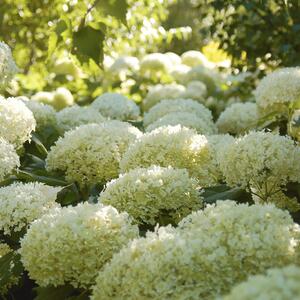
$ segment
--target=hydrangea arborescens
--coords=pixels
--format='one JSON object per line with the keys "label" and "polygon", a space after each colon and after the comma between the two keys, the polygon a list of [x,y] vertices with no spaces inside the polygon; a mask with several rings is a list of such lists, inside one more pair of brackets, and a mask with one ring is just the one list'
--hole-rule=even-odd
{"label": "hydrangea arborescens", "polygon": [[300,165],[299,161],[300,149],[290,138],[267,132],[250,132],[249,134],[237,139],[229,146],[220,159],[220,166],[227,183],[231,186],[240,186],[246,188],[251,188],[257,195],[260,201],[269,201],[273,195],[281,191],[283,186],[290,182],[300,182]]}
{"label": "hydrangea arborescens", "polygon": [[207,176],[206,170],[201,167],[206,164],[209,154],[206,137],[202,135],[198,135],[195,130],[189,129],[178,125],[176,126],[170,126],[160,127],[150,132],[145,134],[138,139],[128,149],[124,155],[120,163],[121,171],[124,172],[139,167],[148,167],[152,165],[158,165],[164,167],[172,166],[172,167],[182,169],[187,169],[190,175],[198,179]]}
{"label": "hydrangea arborescens", "polygon": [[0,230],[4,231],[5,234],[11,234],[20,231],[28,226],[31,222],[40,217],[54,207],[59,207],[59,204],[55,202],[58,192],[62,189],[59,187],[46,186],[45,184],[36,182],[32,183],[23,183],[19,182],[0,188]]}
{"label": "hydrangea arborescens", "polygon": [[242,134],[250,130],[255,128],[258,120],[258,113],[256,104],[248,102],[246,103],[235,103],[226,108],[221,114],[218,119],[216,123],[220,133],[224,133],[237,134],[237,135]]}
{"label": "hydrangea arborescens", "polygon": [[165,55],[161,53],[152,53],[144,56],[141,61],[140,66],[141,73],[145,74],[145,73],[149,72],[150,74],[158,72],[167,72],[170,66],[170,58]]}
{"label": "hydrangea arborescens", "polygon": [[257,205],[250,206],[244,205],[238,205],[232,201],[224,201],[193,214],[183,221],[178,229],[163,227],[153,232],[148,232],[146,238],[140,238],[131,242],[118,253],[114,255],[111,261],[100,270],[93,291],[91,300],[118,299],[147,299],[151,300],[184,299],[210,299],[227,292],[236,284],[246,279],[248,275],[260,273],[271,267],[280,267],[295,261],[296,257],[296,248],[299,243],[299,226],[295,225],[288,213],[269,205],[265,206]]}
{"label": "hydrangea arborescens", "polygon": [[59,138],[55,145],[51,147],[46,160],[46,168],[51,171],[54,170],[60,170],[64,172],[67,180],[77,182],[82,186],[99,183],[103,183],[119,175],[119,163],[123,155],[129,146],[141,133],[138,129],[132,126],[128,123],[114,120],[105,122],[98,124],[92,124],[82,125],[65,133],[64,137]]}
{"label": "hydrangea arborescens", "polygon": [[213,119],[211,111],[201,104],[191,99],[185,99],[169,99],[163,100],[151,108],[144,116],[144,126],[146,127],[153,123],[167,114],[174,112],[187,112],[192,113],[196,115],[201,119],[209,123],[213,121]]}
{"label": "hydrangea arborescens", "polygon": [[140,110],[138,106],[133,101],[122,95],[117,93],[105,93],[95,99],[93,103],[91,104],[91,108],[98,110],[103,116],[111,119],[124,120],[134,120],[138,118],[140,114]]}
{"label": "hydrangea arborescens", "polygon": [[34,131],[36,127],[36,122],[33,114],[30,109],[26,106],[22,100],[15,98],[7,98],[9,99],[0,98],[0,136],[4,138],[11,143],[18,149],[27,141],[30,140],[32,131]]}
{"label": "hydrangea arborescens", "polygon": [[173,99],[180,98],[185,90],[185,86],[173,83],[171,84],[166,84],[164,85],[160,84],[150,87],[150,88],[146,97],[143,101],[143,107],[145,111],[147,111],[162,100],[167,99]]}
{"label": "hydrangea arborescens", "polygon": [[205,98],[207,94],[207,90],[206,86],[203,82],[199,81],[192,81],[188,83],[185,91],[182,95],[183,98],[190,98],[200,102],[203,103],[205,102]]}
{"label": "hydrangea arborescens", "polygon": [[58,130],[62,133],[75,128],[81,125],[93,123],[100,123],[105,121],[105,119],[101,114],[101,113],[91,107],[81,107],[77,105],[74,105],[70,107],[67,107],[58,112],[56,116]]}
{"label": "hydrangea arborescens", "polygon": [[200,65],[202,65],[206,67],[210,67],[214,65],[208,61],[204,54],[199,51],[194,50],[190,50],[185,52],[181,55],[182,63],[188,66],[193,67]]}
{"label": "hydrangea arborescens", "polygon": [[259,83],[254,93],[256,98],[256,103],[263,113],[269,113],[275,111],[279,113],[286,114],[289,108],[295,104],[298,105],[300,101],[300,67],[291,67],[289,68],[284,68],[277,70],[273,72],[264,77]]}
{"label": "hydrangea arborescens", "polygon": [[15,169],[20,166],[20,162],[19,157],[13,145],[7,142],[7,141],[0,137],[0,181],[1,181]]}
{"label": "hydrangea arborescens", "polygon": [[132,239],[138,237],[138,230],[137,226],[131,224],[131,220],[127,213],[120,213],[114,208],[110,206],[104,206],[100,204],[90,204],[86,202],[73,207],[72,206],[53,209],[47,214],[32,223],[25,236],[21,240],[21,247],[19,251],[21,255],[21,260],[25,268],[29,273],[29,277],[34,280],[41,286],[53,285],[58,286],[68,283],[76,287],[81,287],[86,288],[92,285],[99,270],[105,263],[109,261],[114,253],[117,252]]}
{"label": "hydrangea arborescens", "polygon": [[258,275],[249,277],[249,279],[233,288],[231,292],[226,296],[221,299],[225,300],[255,300],[259,299],[268,300],[281,300],[300,299],[300,287],[299,283],[300,279],[300,267],[293,265],[291,265],[281,269],[276,268],[268,270],[266,274]]}
{"label": "hydrangea arborescens", "polygon": [[10,47],[5,43],[0,41],[0,88],[4,88],[7,86],[14,76],[18,71],[18,69],[13,58]]}
{"label": "hydrangea arborescens", "polygon": [[148,126],[146,129],[147,132],[151,131],[159,127],[164,126],[172,125],[173,126],[178,125],[178,124],[188,128],[195,129],[198,133],[202,134],[206,134],[208,135],[216,133],[217,130],[215,124],[211,121],[209,122],[200,118],[195,114],[190,112],[172,112],[165,115]]}
{"label": "hydrangea arborescens", "polygon": [[197,180],[189,177],[188,172],[184,169],[173,169],[172,167],[164,168],[157,166],[153,166],[148,168],[138,168],[119,176],[119,178],[108,183],[106,189],[100,194],[99,201],[104,204],[111,205],[121,211],[126,211],[134,218],[137,223],[141,224],[154,225],[158,223],[164,225],[171,223],[176,224],[185,216],[194,210],[202,208],[202,201],[197,190],[198,186]]}

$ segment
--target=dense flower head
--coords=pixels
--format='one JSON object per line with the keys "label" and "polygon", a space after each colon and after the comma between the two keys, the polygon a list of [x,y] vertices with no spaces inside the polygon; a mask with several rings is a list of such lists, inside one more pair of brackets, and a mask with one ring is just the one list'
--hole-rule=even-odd
{"label": "dense flower head", "polygon": [[52,126],[56,126],[56,113],[53,107],[49,105],[37,102],[38,101],[24,101],[25,105],[30,109],[33,114],[36,121],[36,129],[37,131],[42,130],[47,126],[52,125]]}
{"label": "dense flower head", "polygon": [[170,75],[173,77],[175,81],[179,83],[184,82],[185,78],[186,78],[186,74],[190,71],[191,67],[181,64],[179,65],[177,65],[173,66],[172,70],[170,71]]}
{"label": "dense flower head", "polygon": [[120,165],[122,172],[139,167],[148,167],[152,165],[158,165],[164,167],[171,166],[175,168],[186,168],[191,176],[197,178],[200,176],[206,176],[206,171],[201,167],[205,164],[209,154],[207,147],[207,138],[202,135],[198,135],[195,130],[189,129],[178,125],[176,126],[168,126],[160,127],[150,132],[145,134],[138,139],[128,149],[121,160]]}
{"label": "dense flower head", "polygon": [[111,119],[124,120],[134,120],[138,118],[140,114],[140,110],[138,106],[137,106],[135,102],[120,94],[116,93],[105,93],[98,97],[97,97],[91,105],[91,108],[98,110],[103,116]]}
{"label": "dense flower head", "polygon": [[5,234],[9,234],[20,231],[28,226],[31,222],[40,217],[54,207],[59,207],[59,204],[55,202],[58,192],[62,189],[59,187],[46,186],[45,184],[36,182],[32,183],[23,183],[19,182],[0,188],[0,230],[3,230]]}
{"label": "dense flower head", "polygon": [[50,92],[44,91],[40,91],[32,96],[31,99],[34,101],[45,104],[53,106],[54,96],[54,94]]}
{"label": "dense flower head", "polygon": [[174,112],[186,112],[193,113],[206,122],[212,122],[213,119],[211,111],[201,104],[191,99],[186,99],[180,98],[178,99],[167,99],[163,100],[151,108],[144,116],[144,126],[146,127],[148,126],[167,114]]}
{"label": "dense flower head", "polygon": [[5,88],[7,85],[18,71],[18,67],[16,65],[9,46],[5,43],[0,41],[0,88]]}
{"label": "dense flower head", "polygon": [[157,128],[162,126],[173,125],[177,125],[179,124],[185,127],[195,129],[198,133],[202,134],[206,134],[208,135],[216,133],[217,130],[215,125],[212,121],[208,122],[208,121],[200,118],[197,114],[190,112],[179,111],[177,112],[172,112],[165,115],[148,126],[146,129],[147,132],[151,131]]}
{"label": "dense flower head", "polygon": [[224,201],[189,216],[180,225],[179,229],[168,227],[162,227],[153,232],[148,232],[146,237],[137,239],[131,242],[118,253],[114,255],[111,261],[100,271],[93,291],[92,300],[117,299],[196,299],[210,299],[229,291],[232,286],[246,279],[248,275],[260,273],[271,267],[280,267],[294,262],[296,245],[299,241],[299,226],[295,225],[288,213],[272,206],[263,206],[255,205],[251,207],[244,205],[238,205],[232,201]]}
{"label": "dense flower head", "polygon": [[289,105],[293,105],[295,103],[299,103],[300,97],[300,67],[291,67],[289,68],[284,68],[277,70],[270,74],[264,77],[259,83],[254,93],[256,98],[257,105],[263,109],[268,109],[269,114],[272,109],[284,112]]}
{"label": "dense flower head", "polygon": [[187,170],[183,169],[175,169],[171,167],[165,168],[157,166],[152,166],[148,168],[139,168],[132,170],[127,173],[120,175],[118,179],[113,180],[107,184],[106,189],[100,194],[99,201],[104,204],[111,205],[121,211],[126,211],[134,218],[137,223],[142,224],[154,225],[158,223],[164,225],[170,223],[177,224],[184,216],[188,215],[191,211],[202,208],[202,202],[197,189],[198,187],[197,180],[189,177]]}
{"label": "dense flower head", "polygon": [[145,55],[142,59],[140,63],[140,68],[142,73],[149,72],[154,72],[163,71],[161,72],[167,71],[170,65],[170,61],[168,57],[161,53],[150,53],[152,54]]}
{"label": "dense flower head", "polygon": [[165,56],[169,59],[170,63],[173,69],[173,66],[180,65],[181,63],[181,57],[177,54],[173,52],[167,52],[163,54],[165,55],[163,56]]}
{"label": "dense flower head", "polygon": [[74,105],[70,107],[67,107],[58,112],[56,116],[57,124],[59,131],[62,133],[75,128],[81,125],[93,123],[100,123],[105,121],[105,119],[101,114],[100,112],[96,110],[91,107],[81,107],[77,105]]}
{"label": "dense flower head", "polygon": [[185,91],[185,86],[173,83],[171,84],[164,84],[166,85],[158,84],[157,85],[150,87],[150,88],[146,97],[143,101],[143,107],[145,111],[147,111],[162,100],[167,99],[173,99],[180,98],[184,91]]}
{"label": "dense flower head", "polygon": [[250,133],[236,140],[228,148],[220,160],[220,166],[228,184],[232,186],[238,186],[246,187],[249,185],[258,190],[259,196],[265,200],[275,192],[279,188],[289,182],[300,182],[300,165],[299,161],[300,149],[290,138],[267,132],[250,132]]}
{"label": "dense flower head", "polygon": [[9,98],[5,99],[0,97],[0,137],[4,138],[9,142],[13,144],[17,149],[21,147],[26,141],[30,140],[32,131],[34,131],[36,127],[36,122],[33,114],[30,109],[26,106],[22,100],[15,98]]}
{"label": "dense flower head", "polygon": [[109,70],[108,71],[114,74],[115,73],[121,72],[124,71],[135,71],[139,70],[139,62],[138,58],[131,56],[124,56],[117,58],[109,68]]}
{"label": "dense flower head", "polygon": [[110,206],[96,205],[85,202],[73,207],[56,208],[32,223],[25,236],[21,241],[20,253],[22,262],[25,268],[29,273],[29,277],[34,280],[41,286],[53,285],[56,286],[68,283],[76,287],[88,287],[93,284],[96,275],[98,271],[106,262],[110,260],[114,252],[117,252],[132,239],[138,237],[138,228],[131,224],[131,220],[127,213],[120,213],[114,208]]}
{"label": "dense flower head", "polygon": [[55,145],[51,147],[46,162],[46,168],[49,170],[60,170],[65,172],[67,180],[77,182],[81,185],[100,183],[104,183],[109,180],[118,176],[119,172],[119,163],[124,153],[128,147],[141,133],[138,129],[124,122],[114,120],[96,124],[92,124],[82,125],[65,133],[64,137],[59,138]]}
{"label": "dense flower head", "polygon": [[220,133],[242,134],[254,128],[255,128],[256,124],[258,120],[258,113],[256,103],[247,102],[245,103],[235,103],[226,108],[221,114],[218,119],[216,123]]}
{"label": "dense flower head", "polygon": [[0,138],[0,181],[1,181],[15,169],[20,166],[20,162],[19,157],[13,145],[9,143],[1,137]]}
{"label": "dense flower head", "polygon": [[190,98],[196,100],[200,102],[205,102],[205,98],[207,94],[207,88],[205,84],[201,81],[192,81],[187,84],[186,90],[182,95],[183,98]]}
{"label": "dense flower head", "polygon": [[264,274],[260,275],[252,276],[246,281],[240,284],[233,288],[231,292],[226,296],[222,298],[225,300],[255,300],[259,299],[268,300],[283,300],[300,299],[300,287],[299,283],[300,279],[300,267],[293,265],[288,266],[280,269],[278,268],[270,269]]}
{"label": "dense flower head", "polygon": [[53,106],[56,110],[60,110],[68,106],[70,106],[74,104],[74,98],[72,94],[67,88],[63,87],[60,87],[56,89],[53,94],[53,100],[52,104]]}
{"label": "dense flower head", "polygon": [[182,63],[188,66],[193,67],[200,65],[202,65],[206,67],[211,66],[211,64],[205,56],[204,54],[199,51],[191,50],[185,52],[181,55]]}

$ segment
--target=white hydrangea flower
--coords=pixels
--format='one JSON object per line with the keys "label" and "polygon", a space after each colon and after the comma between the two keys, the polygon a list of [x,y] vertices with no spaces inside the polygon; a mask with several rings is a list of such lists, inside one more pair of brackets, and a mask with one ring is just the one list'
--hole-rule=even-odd
{"label": "white hydrangea flower", "polygon": [[68,106],[72,106],[74,103],[74,99],[72,94],[67,88],[63,87],[58,87],[53,93],[53,102],[48,104],[52,104],[53,106],[56,110],[60,110]]}
{"label": "white hydrangea flower", "polygon": [[140,114],[140,110],[135,102],[120,94],[116,93],[105,93],[95,99],[91,104],[91,108],[98,110],[103,116],[111,119],[124,120],[134,120],[138,118]]}
{"label": "white hydrangea flower", "polygon": [[67,180],[77,182],[83,186],[87,184],[104,183],[119,175],[119,163],[129,144],[142,134],[138,129],[127,123],[114,120],[105,122],[98,124],[92,124],[82,125],[73,130],[67,131],[63,137],[59,138],[55,145],[52,146],[46,160],[46,168],[49,170],[60,170],[65,172]]}
{"label": "white hydrangea flower", "polygon": [[172,167],[164,168],[157,166],[152,166],[148,168],[139,168],[132,170],[127,173],[120,175],[118,179],[113,180],[107,184],[106,189],[100,194],[99,201],[106,205],[111,205],[120,211],[126,211],[134,218],[137,223],[142,224],[154,225],[158,224],[165,225],[170,223],[177,224],[184,216],[188,215],[191,211],[202,208],[202,200],[199,195],[197,181],[189,176],[187,170],[183,169],[173,169]]}
{"label": "white hydrangea flower", "polygon": [[259,83],[254,93],[256,98],[256,103],[262,110],[266,110],[269,114],[273,110],[281,112],[285,112],[289,106],[295,103],[299,103],[300,99],[300,67],[295,67],[293,68],[286,68],[280,69],[264,77]]}
{"label": "white hydrangea flower", "polygon": [[143,121],[145,128],[167,114],[174,112],[186,112],[193,113],[203,120],[208,123],[213,122],[213,119],[211,111],[201,104],[191,99],[182,99],[166,99],[161,101],[150,109],[149,111],[145,113]]}
{"label": "white hydrangea flower", "polygon": [[173,83],[171,84],[166,84],[164,85],[160,84],[150,87],[148,93],[146,97],[143,101],[143,107],[145,111],[147,111],[162,100],[167,99],[172,99],[181,98],[181,96],[185,91],[185,86]]}
{"label": "white hydrangea flower", "polygon": [[24,101],[25,104],[32,112],[36,121],[36,129],[37,131],[41,130],[47,126],[50,125],[56,126],[56,112],[52,106],[34,101]]}
{"label": "white hydrangea flower", "polygon": [[248,103],[236,103],[232,104],[223,111],[219,117],[216,124],[218,128],[220,133],[227,133],[239,135],[244,133],[250,130],[255,128],[259,117],[257,107],[255,103],[246,102]]}
{"label": "white hydrangea flower", "polygon": [[30,140],[31,132],[35,130],[36,122],[33,114],[30,109],[26,107],[22,100],[14,98],[7,98],[9,99],[0,98],[0,136],[4,138],[9,142],[13,144],[17,149],[21,147],[25,142]]}
{"label": "white hydrangea flower", "polygon": [[53,106],[54,98],[54,94],[50,92],[42,91],[37,93],[31,97],[32,100],[38,102]]}
{"label": "white hydrangea flower", "polygon": [[13,145],[7,142],[7,141],[0,137],[0,181],[1,181],[15,169],[20,166],[20,162],[19,157]]}
{"label": "white hydrangea flower", "polygon": [[179,65],[175,65],[170,72],[170,75],[174,78],[176,82],[181,83],[186,82],[186,76],[189,71],[190,71],[191,67],[181,64]]}
{"label": "white hydrangea flower", "polygon": [[125,172],[138,167],[149,167],[152,165],[158,165],[164,167],[173,166],[171,167],[182,169],[188,169],[190,176],[198,179],[207,176],[206,170],[202,168],[205,165],[209,155],[207,138],[202,135],[198,135],[195,130],[189,129],[179,125],[175,126],[170,126],[160,127],[140,137],[136,142],[129,146],[120,163],[121,172]]}
{"label": "white hydrangea flower", "polygon": [[117,73],[130,70],[135,71],[139,70],[139,61],[136,57],[128,56],[123,56],[118,58],[114,61],[114,63],[109,67],[108,71],[112,73]]}
{"label": "white hydrangea flower", "polygon": [[294,141],[287,137],[277,135],[272,133],[260,132],[252,132],[236,140],[229,146],[220,160],[220,166],[228,184],[232,186],[239,185],[243,187],[251,187],[256,189],[259,197],[264,201],[268,201],[268,198],[280,190],[282,186],[289,182],[300,182],[300,165],[299,161],[300,147],[295,145]]}
{"label": "white hydrangea flower", "polygon": [[0,41],[0,88],[5,88],[19,70],[15,63],[14,59],[12,55],[10,47],[5,43]]}
{"label": "white hydrangea flower", "polygon": [[28,226],[33,221],[39,218],[53,208],[61,206],[55,202],[58,193],[61,189],[61,187],[54,187],[45,185],[45,184],[36,182],[32,183],[23,183],[19,182],[0,188],[0,230],[3,230],[5,234],[9,234],[20,231]]}
{"label": "white hydrangea flower", "polygon": [[150,72],[157,72],[161,71],[163,72],[168,70],[170,66],[170,58],[161,53],[150,53],[152,54],[145,55],[142,59],[140,63],[140,69],[142,73]]}
{"label": "white hydrangea flower", "polygon": [[239,205],[232,201],[223,201],[214,206],[210,206],[203,211],[195,212],[182,222],[179,229],[163,227],[153,232],[148,232],[146,238],[140,238],[132,241],[118,253],[113,256],[112,260],[101,269],[96,280],[91,299],[95,300],[114,299],[152,299],[157,300],[180,299],[215,299],[215,297],[227,292],[236,284],[244,280],[251,274],[258,274],[271,267],[280,267],[296,261],[296,248],[299,243],[299,226],[294,224],[288,213],[270,205],[266,206],[255,205],[251,206]]}
{"label": "white hydrangea flower", "polygon": [[182,112],[178,111],[180,112],[172,112],[165,115],[151,124],[146,128],[146,132],[149,132],[157,128],[162,126],[166,126],[170,125],[174,126],[179,124],[185,127],[195,129],[198,133],[208,135],[216,133],[217,129],[216,130],[216,125],[212,122],[213,121],[209,122],[208,121],[200,118],[197,114],[189,112]]}
{"label": "white hydrangea flower", "polygon": [[181,55],[182,63],[188,66],[193,67],[200,65],[202,65],[208,68],[213,68],[214,66],[214,64],[208,61],[204,54],[199,51],[191,50],[185,52]]}
{"label": "white hydrangea flower", "polygon": [[67,131],[75,128],[81,125],[93,123],[100,123],[105,121],[105,119],[101,114],[101,113],[91,107],[83,107],[76,105],[72,105],[74,106],[64,108],[56,114],[57,125],[60,132],[63,133]]}
{"label": "white hydrangea flower", "polygon": [[172,68],[173,70],[174,66],[182,64],[181,63],[181,57],[175,53],[173,52],[166,52],[165,54],[164,52],[164,57],[165,55],[168,59],[170,63],[171,68]]}
{"label": "white hydrangea flower", "polygon": [[203,82],[199,81],[192,81],[188,83],[185,91],[182,95],[183,98],[190,98],[198,101],[202,103],[206,101],[204,100],[207,94],[207,88],[205,84]]}
{"label": "white hydrangea flower", "polygon": [[31,279],[35,280],[40,286],[46,286],[51,285],[58,286],[68,283],[76,287],[88,288],[93,284],[98,271],[105,263],[109,261],[114,253],[117,252],[132,239],[138,237],[138,230],[137,226],[131,224],[131,220],[127,213],[120,213],[114,208],[110,206],[96,205],[85,202],[73,207],[72,206],[52,209],[50,212],[32,223],[25,236],[21,240],[21,247],[19,251],[21,255],[21,260]]}
{"label": "white hydrangea flower", "polygon": [[268,270],[266,274],[262,275],[250,276],[248,280],[234,287],[230,293],[230,294],[221,299],[228,300],[255,300],[259,299],[268,300],[281,300],[300,299],[300,287],[299,283],[300,279],[300,267],[293,265],[291,265],[281,269],[276,268]]}

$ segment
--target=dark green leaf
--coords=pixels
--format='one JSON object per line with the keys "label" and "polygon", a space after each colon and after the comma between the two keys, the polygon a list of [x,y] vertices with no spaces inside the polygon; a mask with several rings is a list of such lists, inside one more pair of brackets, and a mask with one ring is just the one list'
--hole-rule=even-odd
{"label": "dark green leaf", "polygon": [[24,270],[23,266],[20,260],[20,255],[13,251],[12,251],[0,258],[0,287],[7,285],[11,280],[11,279],[16,277],[20,277]]}
{"label": "dark green leaf", "polygon": [[59,300],[65,300],[72,296],[76,291],[75,290],[72,286],[66,286],[55,287],[49,286],[51,287],[37,287],[35,290],[37,294],[37,295],[34,300],[54,300],[52,299]]}
{"label": "dark green leaf", "polygon": [[128,7],[127,1],[125,0],[107,0],[103,1],[101,0],[97,2],[96,8],[103,16],[110,15],[116,18],[125,24],[126,24],[126,15]]}
{"label": "dark green leaf", "polygon": [[31,138],[32,142],[34,142],[36,147],[39,152],[43,157],[47,157],[48,153],[47,149],[45,147],[37,135],[33,133]]}

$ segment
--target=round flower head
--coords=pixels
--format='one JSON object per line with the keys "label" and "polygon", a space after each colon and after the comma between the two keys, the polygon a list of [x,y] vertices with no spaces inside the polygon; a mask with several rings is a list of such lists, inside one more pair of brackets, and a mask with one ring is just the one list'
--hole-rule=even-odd
{"label": "round flower head", "polygon": [[4,138],[9,142],[13,144],[17,149],[21,147],[26,141],[30,140],[31,132],[35,130],[36,122],[33,114],[30,109],[26,107],[22,100],[11,98],[5,99],[0,97],[0,136]]}
{"label": "round flower head", "polygon": [[146,97],[143,102],[143,107],[145,111],[147,111],[162,100],[167,99],[173,99],[180,98],[184,91],[185,91],[185,87],[184,86],[173,83],[174,84],[169,84],[163,85],[159,84],[154,86],[150,88],[148,93]]}
{"label": "round flower head", "polygon": [[78,126],[86,124],[95,123],[100,123],[105,121],[104,117],[96,110],[90,107],[81,107],[77,105],[73,105],[73,106],[65,108],[58,112],[56,116],[57,124],[59,131],[62,133],[75,128]]}
{"label": "round flower head", "polygon": [[66,88],[62,87],[58,88],[56,90],[53,94],[53,102],[51,103],[56,110],[60,110],[68,106],[70,106],[74,104],[74,100],[73,96],[70,91]]}
{"label": "round flower head", "polygon": [[33,114],[36,121],[36,131],[41,131],[46,127],[50,125],[50,126],[56,126],[56,113],[53,107],[49,105],[41,103],[34,101],[24,101],[25,105],[30,109]]}
{"label": "round flower head", "polygon": [[203,82],[206,86],[207,90],[208,95],[209,94],[213,93],[216,89],[216,82],[218,78],[218,74],[214,71],[206,68],[202,66],[196,66],[198,67],[194,67],[186,74],[185,79],[185,83],[187,83],[195,81],[199,81]]}
{"label": "round flower head", "polygon": [[256,124],[258,120],[258,116],[257,107],[255,103],[235,103],[226,108],[221,114],[218,119],[217,123],[216,123],[220,133],[241,134],[245,133],[251,129],[255,128]]}
{"label": "round flower head", "polygon": [[268,300],[281,300],[300,299],[300,287],[299,283],[300,279],[300,268],[293,265],[291,265],[281,269],[276,268],[272,269],[269,269],[265,275],[258,275],[250,277],[246,282],[244,282],[233,288],[229,295],[222,298],[225,300],[255,300],[259,299]]}
{"label": "round flower head", "polygon": [[163,100],[151,108],[144,116],[144,126],[146,127],[153,123],[167,114],[174,112],[187,112],[192,113],[204,121],[209,123],[213,121],[212,115],[211,111],[201,104],[191,99],[167,99]]}
{"label": "round flower head", "polygon": [[252,187],[256,189],[258,196],[264,201],[268,201],[268,198],[280,190],[280,187],[290,182],[300,182],[300,164],[299,162],[300,148],[294,144],[293,140],[287,137],[277,135],[272,133],[260,132],[252,132],[236,140],[236,141],[229,146],[220,160],[220,166],[228,184],[232,186]]}
{"label": "round flower head", "polygon": [[100,194],[99,201],[104,204],[111,205],[121,211],[126,211],[135,219],[136,223],[142,224],[153,225],[159,224],[164,225],[170,223],[177,224],[181,219],[192,211],[202,208],[202,202],[197,190],[198,186],[196,180],[189,177],[188,172],[184,169],[173,169],[172,167],[164,168],[156,166],[148,168],[140,168],[132,170],[109,183],[104,191]]}
{"label": "round flower head", "polygon": [[140,114],[140,110],[138,106],[134,102],[130,100],[126,97],[120,94],[114,93],[105,93],[95,99],[93,103],[91,104],[91,108],[98,110],[103,116],[111,119],[126,120],[134,120],[138,118]]}
{"label": "round flower head", "polygon": [[58,286],[68,283],[76,287],[86,288],[93,284],[98,271],[106,262],[110,260],[114,252],[117,252],[132,239],[138,237],[138,228],[132,225],[127,213],[120,213],[114,208],[110,206],[103,206],[99,204],[94,205],[86,202],[79,204],[75,207],[72,206],[54,209],[39,219],[33,222],[21,242],[20,254],[22,262],[25,268],[29,273],[29,277],[37,282],[38,285],[43,286],[53,285]]}
{"label": "round flower head", "polygon": [[[111,261],[103,267],[98,276],[91,300],[118,299],[153,299],[157,300],[178,299],[212,299],[216,296],[229,291],[232,286],[246,279],[248,275],[259,273],[272,266],[281,266],[293,262],[295,257],[295,244],[300,241],[294,239],[299,233],[289,214],[272,206],[239,206],[232,202],[225,201],[224,204],[209,207],[202,211],[195,213],[181,224],[178,230],[168,227],[163,227],[154,232],[148,232],[146,238],[140,238],[131,242],[118,253],[114,255]],[[200,225],[191,223],[195,218]]]}
{"label": "round flower head", "polygon": [[172,67],[176,65],[180,65],[181,63],[181,57],[175,53],[173,52],[167,52],[163,54],[165,55],[163,56],[166,56],[170,62],[170,64]]}
{"label": "round flower head", "polygon": [[159,165],[163,167],[168,167],[169,165],[175,168],[183,169],[187,169],[190,175],[198,179],[207,176],[205,170],[201,168],[205,164],[209,154],[207,147],[207,140],[205,136],[199,135],[193,130],[178,125],[176,126],[170,126],[160,127],[140,137],[135,143],[130,146],[124,155],[120,163],[121,170],[124,172],[139,167],[148,167],[152,165]]}
{"label": "round flower head", "polygon": [[166,71],[169,69],[170,63],[169,57],[168,57],[161,53],[150,53],[152,54],[145,55],[142,59],[140,65],[140,69],[142,73],[151,72],[149,73],[162,72]]}
{"label": "round flower head", "polygon": [[176,82],[180,83],[185,82],[186,75],[190,70],[191,68],[185,65],[181,64],[179,65],[175,65],[170,72],[170,75],[174,78]]}
{"label": "round flower head", "polygon": [[300,67],[295,67],[293,68],[286,68],[280,69],[268,75],[261,80],[256,89],[254,93],[256,98],[257,105],[264,111],[265,109],[269,113],[273,111],[276,111],[284,113],[287,111],[288,107],[294,104],[299,103],[300,97]]}
{"label": "round flower head", "polygon": [[211,65],[211,64],[205,56],[205,55],[200,52],[201,51],[190,50],[185,52],[181,55],[182,63],[188,66],[193,67],[200,65],[206,66],[206,67]]}
{"label": "round flower head", "polygon": [[104,183],[109,180],[118,176],[119,172],[119,163],[124,153],[127,149],[129,144],[133,142],[141,133],[138,129],[125,122],[115,121],[109,121],[99,124],[92,124],[82,125],[73,130],[66,132],[64,136],[59,139],[51,148],[46,161],[46,168],[49,170],[60,170],[65,172],[67,180],[78,182],[81,186],[99,183]]}
{"label": "round flower head", "polygon": [[[1,281],[0,292],[0,296],[2,296],[6,295],[9,290],[12,286],[17,284],[19,280],[16,276],[11,276],[8,281],[8,282],[6,281],[3,285]],[[0,260],[6,255],[12,252],[13,251],[9,246],[9,245],[0,242]],[[9,267],[12,268],[15,266],[11,264],[10,265]],[[0,276],[0,280],[2,281],[2,279]],[[2,299],[6,299],[5,297]],[[4,271],[7,272],[7,270]]]}
{"label": "round flower head", "polygon": [[33,221],[49,211],[51,208],[60,206],[55,202],[57,194],[61,189],[60,187],[54,187],[48,186],[42,183],[34,182],[36,183],[14,183],[8,186],[0,188],[0,230],[3,230],[5,234],[11,234],[20,231],[28,226]]}
{"label": "round flower head", "polygon": [[49,105],[54,106],[53,101],[54,103],[54,94],[50,92],[42,91],[40,92],[39,92],[34,95],[33,95],[31,99],[34,101],[42,103]]}
{"label": "round flower head", "polygon": [[203,134],[211,134],[216,133],[216,128],[215,124],[211,121],[212,122],[207,122],[207,121],[200,118],[195,114],[190,112],[172,112],[165,115],[156,121],[149,125],[146,129],[147,132],[151,131],[157,128],[162,126],[173,125],[177,125],[179,124],[185,127],[195,129],[198,133]]}
{"label": "round flower head", "polygon": [[0,42],[0,88],[5,88],[15,75],[18,71],[18,69],[16,65],[12,55],[11,50],[7,44],[3,42]]}
{"label": "round flower head", "polygon": [[112,65],[110,66],[108,71],[114,74],[115,73],[117,73],[125,71],[125,72],[130,71],[135,71],[139,70],[139,61],[136,57],[128,56],[124,56],[116,59]]}
{"label": "round flower head", "polygon": [[0,181],[2,181],[7,175],[11,174],[14,169],[20,166],[19,156],[17,154],[15,149],[13,145],[7,142],[7,141],[0,137]]}
{"label": "round flower head", "polygon": [[199,81],[192,81],[187,84],[186,90],[183,94],[182,97],[185,98],[190,98],[196,100],[200,102],[205,102],[205,100],[204,99],[207,93],[207,89],[205,84],[203,82]]}

